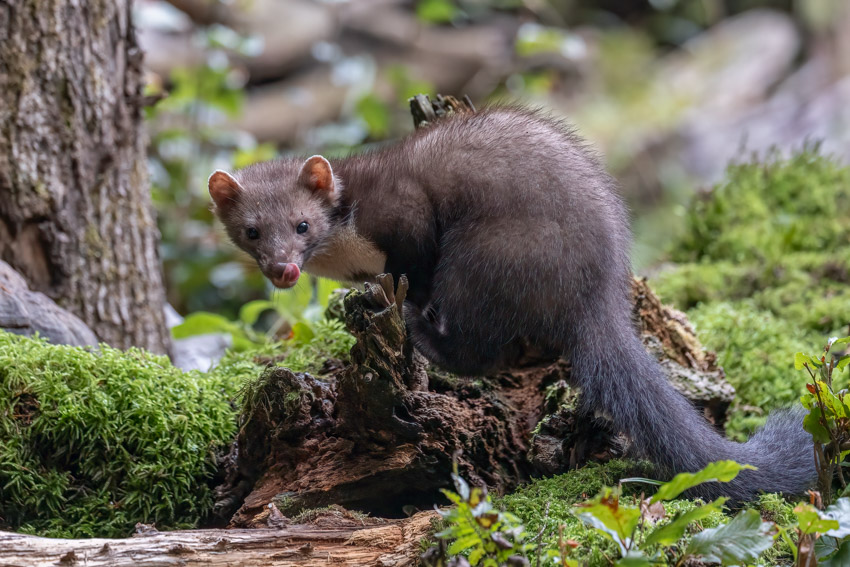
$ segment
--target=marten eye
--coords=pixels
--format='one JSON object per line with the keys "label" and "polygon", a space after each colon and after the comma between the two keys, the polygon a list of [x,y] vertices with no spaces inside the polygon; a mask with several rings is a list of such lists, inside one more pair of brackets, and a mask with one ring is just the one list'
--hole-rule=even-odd
{"label": "marten eye", "polygon": [[260,235],[258,230],[257,229],[253,227],[249,227],[246,231],[246,235],[248,239],[254,240],[258,239]]}
{"label": "marten eye", "polygon": [[309,226],[307,222],[302,222],[297,226],[296,230],[298,234],[302,234],[306,233],[309,227]]}

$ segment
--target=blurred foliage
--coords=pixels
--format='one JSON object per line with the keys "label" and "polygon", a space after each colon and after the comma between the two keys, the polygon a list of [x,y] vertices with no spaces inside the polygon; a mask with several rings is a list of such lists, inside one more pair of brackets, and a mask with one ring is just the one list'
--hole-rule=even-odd
{"label": "blurred foliage", "polygon": [[718,352],[718,360],[738,392],[727,430],[738,438],[751,433],[771,409],[793,403],[803,392],[805,377],[793,371],[793,358],[786,353],[814,350],[831,335],[843,334],[850,318],[850,169],[819,153],[817,148],[807,148],[785,160],[773,154],[765,160],[731,165],[726,180],[711,191],[697,196],[687,213],[685,233],[672,247],[671,258],[681,263],[653,278],[652,286],[664,300],[686,310],[703,344]]}
{"label": "blurred foliage", "polygon": [[[153,188],[152,193],[162,237],[160,251],[170,303],[181,312],[210,309],[233,315],[242,303],[264,296],[265,284],[259,271],[251,267],[248,257],[227,244],[222,230],[213,228],[214,222],[206,189],[206,180],[212,170],[240,168],[255,162],[276,158],[277,151],[272,144],[258,144],[250,135],[221,127],[223,122],[238,115],[242,110],[246,77],[230,65],[226,52],[234,52],[250,55],[255,48],[253,38],[244,38],[221,26],[213,26],[198,33],[198,38],[208,47],[206,64],[191,69],[177,68],[167,80],[167,97],[147,111],[152,133],[149,154]],[[148,91],[164,90],[166,85],[148,85]]]}
{"label": "blurred foliage", "polygon": [[[692,102],[687,94],[656,86],[650,69],[667,52],[725,17],[756,7],[771,7],[790,12],[815,30],[838,8],[820,0],[654,0],[643,3],[602,0],[531,2],[519,0],[417,0],[408,6],[425,25],[461,27],[512,16],[519,24],[513,46],[520,60],[514,71],[494,84],[491,99],[520,100],[543,105],[552,94],[571,100],[578,129],[605,149],[608,165],[615,173],[630,165],[648,132],[661,132],[678,121]],[[260,37],[245,36],[219,24],[197,29],[197,42],[205,46],[207,60],[196,68],[176,70],[148,91],[168,90],[169,96],[148,112],[152,131],[150,160],[162,242],[161,250],[170,302],[182,313],[206,309],[234,319],[242,303],[266,297],[269,288],[252,261],[232,247],[212,220],[205,187],[208,174],[216,168],[231,169],[276,157],[283,148],[258,143],[250,134],[235,130],[229,121],[241,113],[250,78],[237,61],[258,54],[264,45]],[[351,91],[338,120],[311,128],[291,151],[344,155],[356,148],[396,137],[410,130],[407,97],[435,89],[404,64],[382,64],[367,50],[349,54],[329,42],[315,58],[315,65],[327,64],[351,74]],[[682,221],[667,209],[644,222],[637,218],[636,266],[643,266],[657,258],[657,248]],[[675,165],[667,165],[660,174],[664,195],[642,195],[633,204],[641,214],[662,202],[682,203],[691,185]],[[545,54],[556,54],[572,64],[549,65]]]}
{"label": "blurred foliage", "polygon": [[819,153],[817,147],[810,147],[786,160],[775,154],[757,162],[733,165],[728,170],[727,181],[708,193],[696,196],[687,216],[687,230],[673,251],[672,260],[679,262],[705,262],[722,261],[773,264],[797,252],[823,252],[844,249],[850,245],[850,169]]}

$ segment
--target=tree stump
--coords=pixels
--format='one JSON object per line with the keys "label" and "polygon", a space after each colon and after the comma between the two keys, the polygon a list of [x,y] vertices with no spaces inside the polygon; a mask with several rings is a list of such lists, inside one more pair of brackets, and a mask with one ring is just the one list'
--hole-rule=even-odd
{"label": "tree stump", "polygon": [[[238,457],[230,463],[228,482],[219,488],[218,513],[236,527],[251,526],[271,503],[286,516],[333,504],[388,517],[401,517],[405,511],[428,507],[441,498],[437,489],[448,486],[454,458],[461,475],[500,494],[533,476],[563,472],[592,460],[602,460],[623,454],[629,440],[612,434],[605,420],[577,414],[580,392],[569,387],[569,364],[562,360],[531,360],[523,367],[478,380],[450,375],[431,367],[410,347],[401,313],[406,285],[404,277],[394,292],[391,275],[383,275],[360,291],[351,291],[345,298],[345,322],[357,339],[350,366],[321,378],[279,367],[269,369],[249,392],[237,441]],[[635,280],[636,311],[647,343],[663,345],[659,354],[694,403],[707,409],[719,425],[733,393],[709,354],[704,353],[680,313],[664,308],[642,281]]]}

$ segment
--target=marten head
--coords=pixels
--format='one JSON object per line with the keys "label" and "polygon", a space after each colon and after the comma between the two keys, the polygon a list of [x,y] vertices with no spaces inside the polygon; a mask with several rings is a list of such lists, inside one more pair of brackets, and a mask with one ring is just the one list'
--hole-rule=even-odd
{"label": "marten head", "polygon": [[323,156],[313,156],[302,163],[295,160],[285,160],[256,164],[231,174],[218,170],[210,176],[208,184],[216,215],[220,218],[233,242],[256,260],[262,272],[278,288],[290,288],[298,281],[303,266],[321,247],[325,238],[332,230],[331,213],[339,198],[339,182],[334,176],[330,163]]}

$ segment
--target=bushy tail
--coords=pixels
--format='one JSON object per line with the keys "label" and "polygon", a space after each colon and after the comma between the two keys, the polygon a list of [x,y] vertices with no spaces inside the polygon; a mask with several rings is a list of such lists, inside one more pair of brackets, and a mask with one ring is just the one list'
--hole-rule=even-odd
{"label": "bushy tail", "polygon": [[[810,487],[816,477],[811,436],[802,429],[803,411],[780,411],[771,416],[767,424],[746,443],[735,443],[722,436],[700,415],[690,402],[671,386],[658,363],[647,353],[637,335],[626,329],[616,337],[584,335],[572,355],[573,375],[583,390],[587,412],[602,411],[613,420],[616,428],[629,436],[637,454],[650,460],[666,475],[699,470],[712,461],[728,459],[757,467],[758,471],[743,471],[731,483],[705,483],[688,494],[712,499],[722,495],[739,502],[750,500],[760,492],[779,492],[787,494],[800,494]],[[606,330],[617,329],[616,324]]]}

